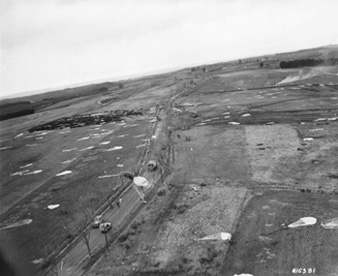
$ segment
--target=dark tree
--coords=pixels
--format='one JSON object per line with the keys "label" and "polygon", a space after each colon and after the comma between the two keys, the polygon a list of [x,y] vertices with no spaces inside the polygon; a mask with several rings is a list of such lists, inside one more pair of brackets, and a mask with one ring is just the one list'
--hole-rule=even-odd
{"label": "dark tree", "polygon": [[95,212],[99,198],[95,193],[91,193],[84,196],[80,197],[77,204],[75,208],[77,212],[74,221],[67,229],[71,234],[80,235],[82,240],[85,244],[87,248],[90,259],[92,255],[90,244],[90,240],[91,230],[90,225],[93,221]]}

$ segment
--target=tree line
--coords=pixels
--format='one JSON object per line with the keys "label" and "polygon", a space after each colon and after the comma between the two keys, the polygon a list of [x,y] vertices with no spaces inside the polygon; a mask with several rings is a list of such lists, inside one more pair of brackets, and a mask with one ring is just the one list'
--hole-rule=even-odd
{"label": "tree line", "polygon": [[281,61],[280,64],[280,68],[284,69],[287,68],[294,68],[305,67],[324,66],[330,66],[337,65],[338,63],[338,58],[330,58],[328,59],[300,59],[288,61]]}
{"label": "tree line", "polygon": [[21,102],[9,103],[8,103],[0,105],[0,121],[9,119],[21,116],[30,115],[28,114],[33,114],[35,111],[32,104],[28,101],[19,101]]}

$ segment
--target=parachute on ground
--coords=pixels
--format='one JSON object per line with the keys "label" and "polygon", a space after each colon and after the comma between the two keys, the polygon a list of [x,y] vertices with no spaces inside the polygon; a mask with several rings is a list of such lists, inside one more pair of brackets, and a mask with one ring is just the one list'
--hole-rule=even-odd
{"label": "parachute on ground", "polygon": [[21,220],[11,224],[4,227],[0,228],[2,230],[8,229],[21,226],[30,224],[33,220],[31,219],[24,219],[22,220]]}
{"label": "parachute on ground", "polygon": [[145,177],[139,176],[134,176],[134,174],[130,172],[126,171],[124,171],[120,173],[120,178],[127,178],[133,181],[133,187],[145,204],[146,202],[144,198],[145,196],[141,188],[140,187],[147,189],[153,187],[154,183],[153,181],[148,181]]}
{"label": "parachute on ground", "polygon": [[317,220],[316,218],[312,217],[304,217],[288,225],[288,228],[295,228],[303,226],[313,225],[316,224]]}
{"label": "parachute on ground", "polygon": [[146,178],[139,176],[137,176],[133,178],[133,181],[135,185],[140,186],[145,188],[149,188],[153,185],[151,184],[150,184]]}
{"label": "parachute on ground", "polygon": [[210,235],[200,239],[196,239],[199,241],[202,240],[230,240],[231,238],[232,237],[230,233],[222,232],[219,233]]}
{"label": "parachute on ground", "polygon": [[52,210],[57,208],[61,205],[59,204],[50,204],[52,205],[48,205],[47,208],[50,210]]}
{"label": "parachute on ground", "polygon": [[321,223],[321,226],[325,228],[326,229],[338,229],[338,217],[334,218],[325,220]]}

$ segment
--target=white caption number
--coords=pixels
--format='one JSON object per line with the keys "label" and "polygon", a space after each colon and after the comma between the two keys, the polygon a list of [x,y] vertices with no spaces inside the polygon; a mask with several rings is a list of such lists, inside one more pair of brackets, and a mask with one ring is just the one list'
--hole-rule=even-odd
{"label": "white caption number", "polygon": [[314,274],[316,270],[315,268],[293,268],[292,271],[293,274]]}

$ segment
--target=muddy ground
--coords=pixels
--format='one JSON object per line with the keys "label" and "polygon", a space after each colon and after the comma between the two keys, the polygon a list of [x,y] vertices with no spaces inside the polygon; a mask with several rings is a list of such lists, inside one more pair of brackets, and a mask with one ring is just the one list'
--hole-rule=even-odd
{"label": "muddy ground", "polygon": [[[102,208],[107,202],[106,197],[116,195],[120,183],[116,176],[123,170],[145,171],[144,163],[150,159],[157,159],[161,165],[161,177],[153,189],[146,192],[147,204],[142,207],[135,203],[135,195],[129,194],[119,212],[110,216],[121,215],[120,221],[124,228],[110,234],[110,251],[103,250],[91,260],[84,262],[82,267],[76,270],[79,275],[230,275],[245,273],[256,275],[293,275],[296,269],[314,271],[316,275],[338,275],[337,229],[324,229],[320,224],[323,220],[338,217],[338,172],[337,168],[338,144],[338,68],[331,67],[313,72],[311,68],[291,69],[259,68],[259,62],[250,62],[245,65],[210,66],[210,70],[187,70],[163,77],[158,83],[155,78],[125,85],[126,92],[98,95],[79,101],[58,103],[37,114],[1,122],[6,132],[1,132],[1,156],[6,162],[1,162],[1,227],[29,217],[33,220],[31,224],[1,231],[3,248],[10,248],[8,255],[12,263],[19,261],[29,265],[35,272],[41,270],[41,264],[31,264],[34,260],[51,258],[49,265],[57,269],[59,275],[72,275],[70,269],[76,265],[76,251],[68,251],[67,268],[62,258],[54,259],[50,256],[57,253],[76,237],[69,235],[64,226],[76,222],[76,200],[90,192],[98,194],[101,199],[96,208]],[[118,122],[58,130],[28,133],[28,129],[66,116],[122,110],[142,110],[142,115],[127,116]],[[316,225],[292,229],[282,229],[280,224],[293,222],[304,216],[312,216],[318,219]],[[232,234],[231,241],[201,241],[197,239],[221,232]],[[58,210],[45,210],[46,205],[58,203],[70,212],[65,216]],[[55,176],[66,170],[72,170],[70,175]],[[16,258],[13,249],[25,253]],[[77,252],[85,255],[85,248]]]}

